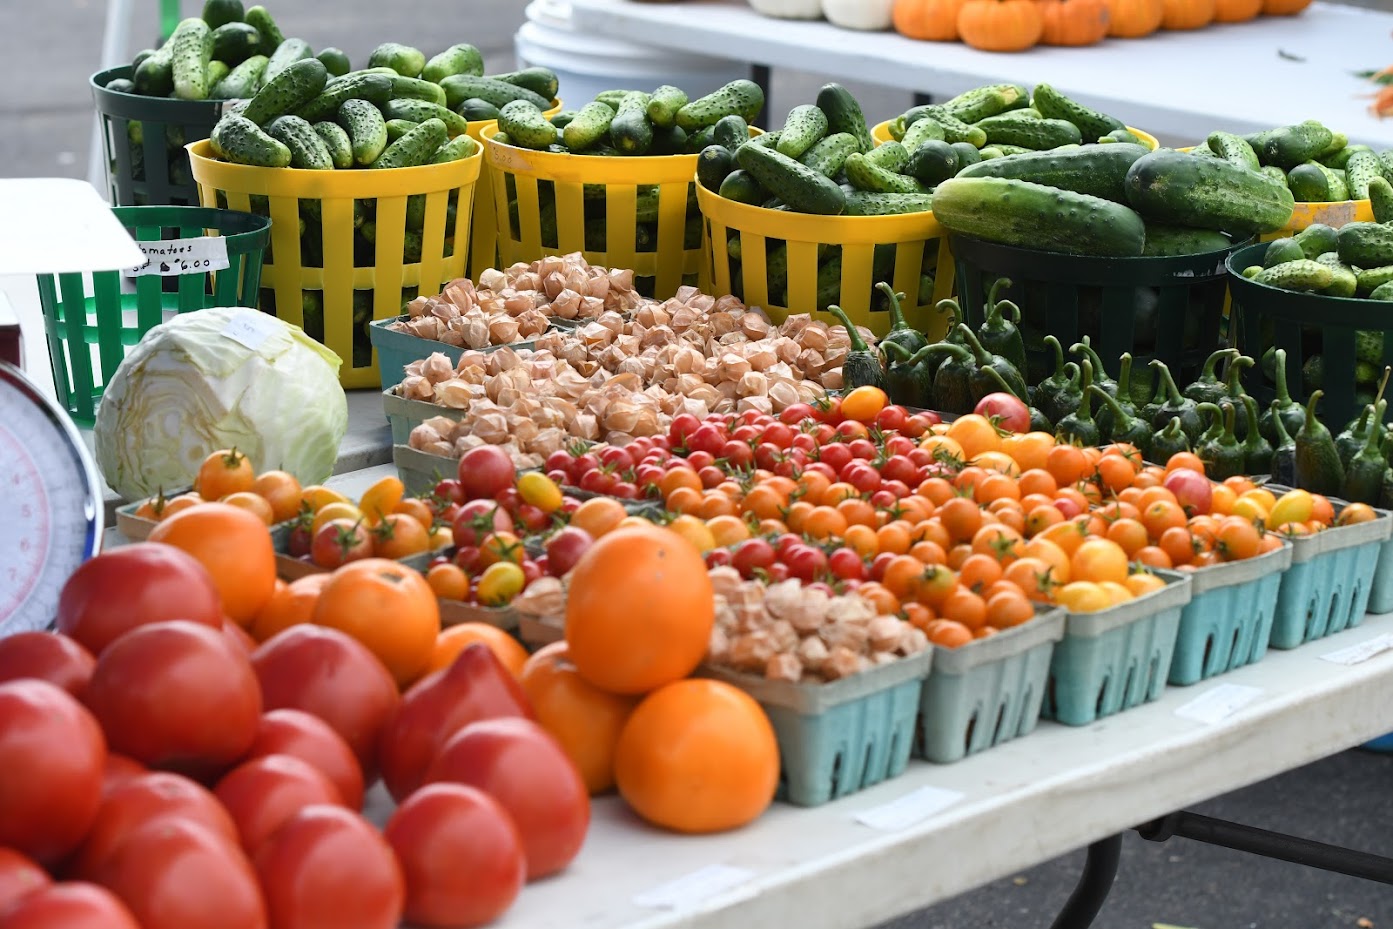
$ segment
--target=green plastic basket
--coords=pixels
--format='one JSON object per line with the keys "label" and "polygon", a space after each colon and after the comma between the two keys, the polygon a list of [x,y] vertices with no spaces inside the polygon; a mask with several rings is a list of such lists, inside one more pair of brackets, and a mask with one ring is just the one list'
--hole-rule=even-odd
{"label": "green plastic basket", "polygon": [[1065,636],[1055,647],[1042,715],[1067,725],[1081,726],[1158,698],[1164,689],[1171,664],[1183,608],[1190,601],[1192,578],[1187,574],[1160,572],[1168,581],[1164,588],[1096,613],[1068,613]]}
{"label": "green plastic basket", "polygon": [[929,677],[935,651],[930,650],[830,683],[794,683],[771,681],[722,668],[704,667],[701,674],[738,686],[762,705],[775,731],[780,754],[779,799],[798,806],[814,807],[872,786],[903,773],[909,762],[924,679]]}
{"label": "green plastic basket", "polygon": [[[197,207],[113,207],[113,213],[137,241],[203,238],[215,233],[225,239],[229,268],[216,272],[201,271],[175,276],[146,275],[135,278],[133,291],[123,290],[123,270],[92,273],[90,291],[81,273],[37,276],[56,391],[59,400],[79,424],[91,424],[104,387],[120,365],[128,348],[135,345],[150,329],[176,314],[213,307],[254,306],[261,273],[262,252],[269,240],[270,219],[250,214]],[[166,283],[177,281],[177,289],[166,290]]]}
{"label": "green plastic basket", "polygon": [[1025,624],[955,649],[936,648],[932,672],[924,682],[919,711],[917,754],[934,763],[949,763],[1031,732],[1038,724],[1055,644],[1063,637],[1067,613],[1059,608],[1038,609],[1036,618]]}
{"label": "green plastic basket", "polygon": [[1182,611],[1176,645],[1169,672],[1169,684],[1189,685],[1261,660],[1268,648],[1282,575],[1292,562],[1292,546],[1285,542],[1280,549],[1251,559],[1199,569],[1192,572],[1191,599]]}
{"label": "green plastic basket", "polygon": [[103,154],[110,190],[110,203],[121,206],[170,205],[198,206],[200,202],[198,188],[192,176],[185,144],[209,137],[227,102],[220,100],[182,100],[109,91],[105,85],[118,78],[131,79],[131,67],[125,66],[93,74],[89,80],[103,136]]}
{"label": "green plastic basket", "polygon": [[[1261,264],[1267,245],[1259,244],[1235,251],[1228,260],[1232,305],[1234,344],[1247,355],[1262,360],[1268,351],[1281,347],[1286,353],[1288,388],[1293,398],[1304,403],[1310,392],[1318,387],[1324,391],[1319,414],[1335,433],[1371,402],[1376,388],[1357,385],[1356,331],[1365,330],[1383,334],[1383,356],[1373,368],[1381,375],[1384,365],[1393,364],[1393,318],[1387,302],[1288,291],[1249,280],[1241,275],[1245,267]],[[1263,408],[1275,397],[1275,382],[1265,369],[1275,364],[1275,360],[1256,366],[1248,388]],[[1320,383],[1309,383],[1306,362],[1317,353],[1322,358]]]}
{"label": "green plastic basket", "polygon": [[958,300],[966,320],[974,328],[982,322],[987,294],[997,278],[1008,277],[1013,283],[998,294],[1020,306],[1032,384],[1048,375],[1053,358],[1041,340],[1046,333],[1054,334],[1066,348],[1087,336],[1115,378],[1121,354],[1129,351],[1139,363],[1132,367],[1138,388],[1149,390],[1149,359],[1162,359],[1182,384],[1193,377],[1220,339],[1228,291],[1224,260],[1233,248],[1190,256],[1118,258],[1075,256],[1007,246],[955,234],[949,239],[956,266]]}

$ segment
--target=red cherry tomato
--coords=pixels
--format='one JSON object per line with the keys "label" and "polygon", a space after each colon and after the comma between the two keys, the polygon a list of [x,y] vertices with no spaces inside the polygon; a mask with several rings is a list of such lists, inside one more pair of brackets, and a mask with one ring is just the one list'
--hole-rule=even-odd
{"label": "red cherry tomato", "polygon": [[335,785],[345,806],[356,811],[363,806],[364,780],[360,764],[347,743],[328,723],[308,713],[293,709],[275,709],[261,716],[256,737],[247,754],[248,759],[274,755],[288,755],[306,762],[326,776]]}
{"label": "red cherry tomato", "polygon": [[101,723],[113,749],[149,765],[207,777],[242,757],[253,741],[261,710],[261,693],[249,659],[228,644],[220,631],[181,620],[138,627],[111,644],[100,657],[84,698]]}
{"label": "red cherry tomato", "polygon": [[20,632],[0,640],[0,683],[25,678],[46,680],[80,699],[95,666],[95,658],[75,640],[64,635],[44,632]]}
{"label": "red cherry tomato", "polygon": [[828,568],[835,577],[844,580],[863,580],[866,575],[866,568],[860,556],[850,548],[842,547],[833,551],[828,557]]}
{"label": "red cherry tomato", "polygon": [[96,656],[113,641],[136,626],[180,618],[220,629],[223,619],[222,601],[207,570],[192,556],[172,546],[155,543],[137,543],[103,553],[82,564],[67,581],[60,596],[56,617],[56,630],[73,638]]}
{"label": "red cherry tomato", "polygon": [[0,685],[0,844],[32,857],[41,864],[52,865],[75,848],[91,826],[100,803],[106,744],[101,730],[92,715],[67,692],[42,680],[19,680]]}
{"label": "red cherry tomato", "polygon": [[459,731],[443,746],[426,775],[425,783],[446,781],[471,785],[491,795],[511,816],[522,838],[529,881],[564,869],[580,851],[590,819],[589,794],[579,773],[558,742],[537,723],[527,719],[504,718],[475,723]]}
{"label": "red cherry tomato", "polygon": [[517,471],[508,453],[496,445],[482,445],[469,450],[460,459],[458,467],[459,482],[465,498],[469,500],[491,498],[513,485]]}
{"label": "red cherry tomato", "polygon": [[372,825],[356,814],[336,805],[311,805],[301,810],[261,846],[256,858],[256,872],[260,881],[270,925],[276,929],[332,929],[349,926],[355,929],[395,929],[401,919],[405,898],[404,879],[391,847]]}
{"label": "red cherry tomato", "polygon": [[[50,885],[51,880],[47,872],[30,858],[12,849],[0,847],[0,914],[17,901]],[[4,917],[0,917],[1,924]]]}
{"label": "red cherry tomato", "polygon": [[374,549],[372,537],[367,527],[358,519],[339,518],[326,521],[311,538],[310,559],[316,566],[327,569],[334,569],[347,563],[372,557]]}
{"label": "red cherry tomato", "polygon": [[510,907],[524,884],[526,867],[521,837],[510,815],[496,800],[484,792],[462,784],[440,783],[422,787],[403,802],[385,826],[384,835],[393,848],[404,873],[406,888],[405,921],[429,929],[466,929],[492,922]]}
{"label": "red cherry tomato", "polygon": [[113,752],[109,752],[106,757],[103,774],[102,795],[104,800],[114,790],[145,774],[149,773],[149,769],[140,763],[126,756]]}
{"label": "red cherry tomato", "polygon": [[854,456],[846,444],[842,443],[825,444],[820,448],[819,460],[834,470],[839,473],[852,461]]}
{"label": "red cherry tomato", "polygon": [[323,773],[300,759],[282,755],[269,755],[247,761],[220,779],[214,793],[236,822],[242,848],[249,855],[254,855],[268,838],[304,807],[317,804],[342,805],[342,798],[335,786]]}
{"label": "red cherry tomato", "polygon": [[71,882],[51,885],[25,897],[0,917],[0,925],[7,929],[141,929],[131,912],[119,898],[104,888],[91,884]]}

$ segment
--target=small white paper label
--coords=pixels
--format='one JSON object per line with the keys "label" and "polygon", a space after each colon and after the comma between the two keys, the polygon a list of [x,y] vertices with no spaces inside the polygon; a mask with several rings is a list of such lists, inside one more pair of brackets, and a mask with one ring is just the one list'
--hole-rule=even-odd
{"label": "small white paper label", "polygon": [[1259,697],[1264,692],[1261,688],[1232,684],[1220,684],[1174,711],[1176,716],[1208,724],[1218,723],[1232,715]]}
{"label": "small white paper label", "polygon": [[134,243],[146,256],[145,263],[126,272],[130,275],[138,277],[147,275],[172,276],[222,270],[230,266],[227,254],[225,238],[219,236],[140,242]]}
{"label": "small white paper label", "polygon": [[1368,660],[1383,652],[1393,650],[1393,633],[1389,633],[1374,638],[1361,643],[1320,656],[1322,660],[1343,665],[1355,665]]}
{"label": "small white paper label", "polygon": [[635,905],[643,908],[676,910],[690,908],[709,898],[752,880],[756,874],[751,870],[723,865],[710,865],[637,895],[632,899]]}
{"label": "small white paper label", "polygon": [[855,820],[864,825],[884,831],[899,831],[913,826],[946,809],[964,798],[963,793],[930,786],[923,786],[883,805],[865,810],[855,814]]}
{"label": "small white paper label", "polygon": [[223,331],[223,335],[236,341],[253,351],[258,351],[268,338],[277,332],[279,324],[274,317],[253,309],[245,309],[230,318]]}

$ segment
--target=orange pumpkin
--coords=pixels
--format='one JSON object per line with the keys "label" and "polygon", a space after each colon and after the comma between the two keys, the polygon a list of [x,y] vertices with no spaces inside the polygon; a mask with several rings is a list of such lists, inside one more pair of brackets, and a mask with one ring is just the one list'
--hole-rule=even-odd
{"label": "orange pumpkin", "polygon": [[1106,0],[1039,0],[1043,29],[1040,41],[1043,45],[1062,46],[1085,46],[1098,43],[1107,35],[1110,15]]}
{"label": "orange pumpkin", "polygon": [[1311,0],[1263,0],[1261,12],[1266,15],[1295,15],[1306,9],[1310,4]]}
{"label": "orange pumpkin", "polygon": [[896,31],[909,38],[934,41],[957,41],[959,37],[957,25],[958,14],[965,0],[895,0],[892,10],[892,22]]}
{"label": "orange pumpkin", "polygon": [[1164,0],[1106,0],[1109,10],[1109,36],[1123,38],[1140,38],[1150,35],[1160,28],[1164,12]]}
{"label": "orange pumpkin", "polygon": [[1229,23],[1246,22],[1252,20],[1261,12],[1262,0],[1216,0],[1215,5],[1214,22],[1221,23]]}
{"label": "orange pumpkin", "polygon": [[1169,30],[1191,30],[1203,28],[1213,22],[1217,0],[1164,0],[1161,28]]}
{"label": "orange pumpkin", "polygon": [[1043,30],[1042,14],[1035,0],[966,0],[959,12],[957,23],[958,32],[962,40],[971,47],[987,51],[1010,52],[1027,50],[1037,44]]}

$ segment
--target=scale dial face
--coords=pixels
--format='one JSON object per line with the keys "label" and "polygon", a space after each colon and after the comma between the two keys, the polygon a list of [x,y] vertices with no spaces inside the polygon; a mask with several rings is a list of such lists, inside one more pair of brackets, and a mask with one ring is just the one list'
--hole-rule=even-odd
{"label": "scale dial face", "polygon": [[66,579],[99,547],[103,525],[101,486],[89,454],[71,420],[11,366],[0,362],[0,635],[47,628],[54,620],[58,598]]}

